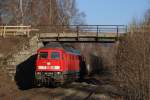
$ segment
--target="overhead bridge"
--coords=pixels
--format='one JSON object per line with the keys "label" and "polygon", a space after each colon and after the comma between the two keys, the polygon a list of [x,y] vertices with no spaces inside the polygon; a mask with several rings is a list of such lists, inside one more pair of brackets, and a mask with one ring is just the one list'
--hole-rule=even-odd
{"label": "overhead bridge", "polygon": [[38,41],[43,42],[106,42],[111,43],[109,42],[114,42],[118,41],[120,37],[127,33],[127,26],[125,25],[50,25],[48,26],[38,26],[34,27],[30,26],[0,26],[0,37],[5,37],[3,38],[10,36],[21,36],[25,35],[28,37],[32,36],[33,33],[37,33],[38,39]]}
{"label": "overhead bridge", "polygon": [[127,26],[125,25],[51,25],[49,26],[39,26],[39,32],[38,37],[39,41],[44,42],[104,42],[104,43],[106,42],[111,43],[109,42],[114,42],[118,41],[120,37],[127,33]]}

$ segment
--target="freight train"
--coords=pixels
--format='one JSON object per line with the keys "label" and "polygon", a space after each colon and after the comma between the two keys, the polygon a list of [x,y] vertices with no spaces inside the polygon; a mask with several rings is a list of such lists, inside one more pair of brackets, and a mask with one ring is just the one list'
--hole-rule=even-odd
{"label": "freight train", "polygon": [[82,58],[79,50],[76,50],[70,47],[65,47],[67,46],[61,47],[63,46],[56,46],[55,44],[53,45],[48,45],[37,50],[37,57],[36,64],[35,77],[36,83],[37,85],[41,85],[45,84],[47,85],[51,84],[51,85],[55,86],[63,84],[67,82],[72,82],[78,80],[80,75],[81,58]]}

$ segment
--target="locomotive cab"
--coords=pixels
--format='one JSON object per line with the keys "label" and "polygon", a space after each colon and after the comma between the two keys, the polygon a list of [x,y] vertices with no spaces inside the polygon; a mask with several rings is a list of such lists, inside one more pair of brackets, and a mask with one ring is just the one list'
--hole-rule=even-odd
{"label": "locomotive cab", "polygon": [[41,51],[38,53],[38,57],[36,65],[37,65],[37,72],[38,70],[41,71],[61,71],[61,52],[57,51]]}
{"label": "locomotive cab", "polygon": [[43,83],[47,84],[48,82],[48,84],[54,82],[63,82],[63,80],[62,73],[61,73],[63,69],[62,70],[61,61],[62,60],[61,57],[62,59],[61,54],[63,52],[56,50],[58,51],[54,50],[39,50],[38,53],[38,55],[36,63],[36,73],[35,71],[36,80],[38,84],[40,83],[44,84]]}

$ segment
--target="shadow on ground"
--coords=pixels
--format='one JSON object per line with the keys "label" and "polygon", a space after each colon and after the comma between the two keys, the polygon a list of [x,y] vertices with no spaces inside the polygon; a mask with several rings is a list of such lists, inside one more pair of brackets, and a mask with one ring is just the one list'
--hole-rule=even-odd
{"label": "shadow on ground", "polygon": [[16,70],[15,79],[17,85],[19,89],[23,90],[32,88],[34,83],[35,73],[35,63],[37,56],[38,55],[32,55],[32,56],[27,59],[27,60],[16,66]]}

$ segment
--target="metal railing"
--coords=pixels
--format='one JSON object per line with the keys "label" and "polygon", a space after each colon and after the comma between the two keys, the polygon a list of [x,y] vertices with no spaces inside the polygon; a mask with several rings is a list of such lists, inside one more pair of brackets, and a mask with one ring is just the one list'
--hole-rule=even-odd
{"label": "metal railing", "polygon": [[30,35],[30,34],[31,29],[32,31],[31,26],[0,26],[0,36],[5,37],[7,36],[5,35],[11,35],[15,36],[19,34],[20,35],[26,35],[28,38]]}
{"label": "metal railing", "polygon": [[[52,39],[52,37],[56,38],[60,39],[58,38],[63,38],[67,37],[67,38],[71,37],[78,38],[91,37],[91,38],[93,37],[97,38],[104,37],[115,37],[119,38],[120,36],[121,35],[127,33],[128,29],[126,25],[50,25],[48,26],[39,26],[39,36],[37,37],[42,38],[46,38],[51,37]],[[72,37],[71,35],[72,33]]]}
{"label": "metal railing", "polygon": [[51,32],[49,33],[54,32],[58,33],[57,32],[61,33],[66,32],[74,32],[78,33],[79,32],[84,32],[82,31],[87,32],[95,32],[99,33],[100,32],[105,32],[103,31],[108,32],[113,32],[111,31],[116,32],[121,32],[121,31],[125,33],[126,31],[127,33],[127,26],[125,25],[50,25],[46,26],[38,26],[38,29],[42,32]]}

